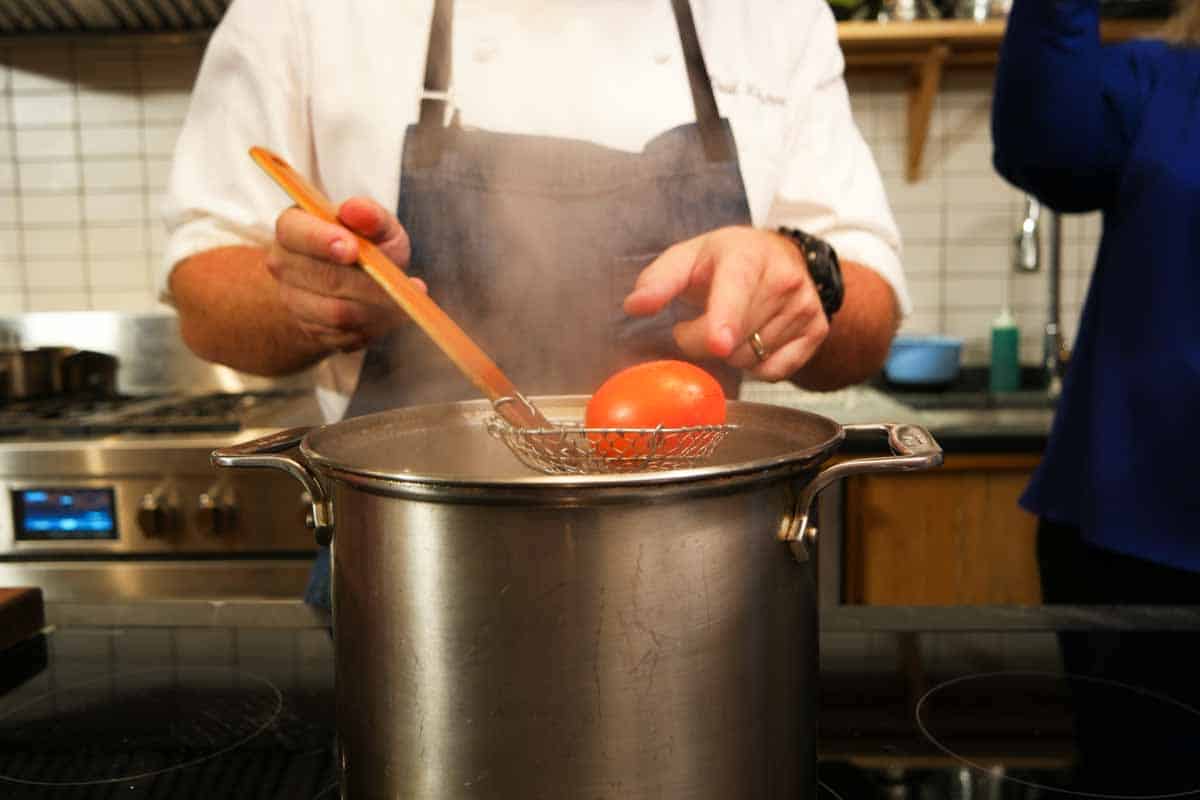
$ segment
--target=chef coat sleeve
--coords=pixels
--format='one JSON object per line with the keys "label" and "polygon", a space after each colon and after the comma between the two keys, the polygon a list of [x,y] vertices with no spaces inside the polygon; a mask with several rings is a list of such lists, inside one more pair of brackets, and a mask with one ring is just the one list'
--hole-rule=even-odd
{"label": "chef coat sleeve", "polygon": [[1059,211],[1082,212],[1106,207],[1115,194],[1140,119],[1144,96],[1154,79],[1152,65],[1144,56],[1161,45],[1142,42],[1107,47],[1100,42],[1099,0],[1016,0],[1008,21],[997,70],[992,114],[993,162],[1000,175]]}
{"label": "chef coat sleeve", "polygon": [[214,32],[202,60],[189,108],[176,146],[163,208],[167,237],[156,289],[170,303],[167,280],[175,264],[191,255],[219,246],[269,243],[277,215],[290,204],[280,189],[256,166],[247,153],[251,146],[262,145],[279,153],[304,174],[315,174],[305,100],[309,68],[304,56],[307,37],[289,0],[235,0]]}
{"label": "chef coat sleeve", "polygon": [[814,3],[805,38],[795,51],[803,62],[794,68],[793,107],[787,158],[778,191],[767,218],[768,226],[794,226],[828,241],[843,260],[858,262],[878,272],[893,287],[902,315],[911,314],[912,307],[901,263],[901,239],[885,193],[878,167],[854,120],[844,79],[844,60],[838,42],[836,24],[826,3]]}

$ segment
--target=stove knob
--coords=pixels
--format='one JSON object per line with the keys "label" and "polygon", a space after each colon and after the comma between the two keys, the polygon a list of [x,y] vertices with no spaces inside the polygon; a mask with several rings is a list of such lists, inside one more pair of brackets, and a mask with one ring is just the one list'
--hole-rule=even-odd
{"label": "stove knob", "polygon": [[162,486],[147,493],[141,498],[137,514],[138,525],[145,536],[152,538],[164,537],[173,533],[178,529],[178,516],[176,506],[169,494]]}
{"label": "stove knob", "polygon": [[199,496],[196,517],[197,523],[202,530],[214,535],[220,535],[234,531],[236,524],[236,497],[232,488],[218,482]]}

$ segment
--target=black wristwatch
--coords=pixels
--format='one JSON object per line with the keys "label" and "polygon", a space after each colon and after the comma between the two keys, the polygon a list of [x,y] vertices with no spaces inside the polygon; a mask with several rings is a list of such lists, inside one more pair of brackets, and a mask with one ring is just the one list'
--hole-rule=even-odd
{"label": "black wristwatch", "polygon": [[823,240],[796,229],[785,227],[779,227],[778,232],[795,242],[803,254],[812,279],[817,290],[827,318],[831,320],[836,312],[841,308],[844,297],[844,287],[837,253],[831,245]]}

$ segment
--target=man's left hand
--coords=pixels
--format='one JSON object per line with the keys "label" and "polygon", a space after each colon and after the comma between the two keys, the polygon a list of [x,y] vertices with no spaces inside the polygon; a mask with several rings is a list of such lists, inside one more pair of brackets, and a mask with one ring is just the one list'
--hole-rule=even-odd
{"label": "man's left hand", "polygon": [[790,377],[810,361],[829,335],[829,324],[800,249],[791,240],[779,234],[742,226],[720,228],[671,247],[644,269],[624,303],[625,312],[634,316],[655,315],[677,297],[701,310],[699,317],[675,325],[674,338],[685,355],[696,360],[717,357],[763,381],[779,381]]}

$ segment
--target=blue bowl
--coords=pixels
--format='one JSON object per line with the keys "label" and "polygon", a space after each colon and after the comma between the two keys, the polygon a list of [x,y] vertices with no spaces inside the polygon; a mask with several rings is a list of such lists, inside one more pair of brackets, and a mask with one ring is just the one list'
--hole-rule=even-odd
{"label": "blue bowl", "polygon": [[888,381],[902,385],[939,385],[952,383],[959,375],[963,342],[962,338],[936,335],[900,335],[894,339],[884,367],[884,374]]}

